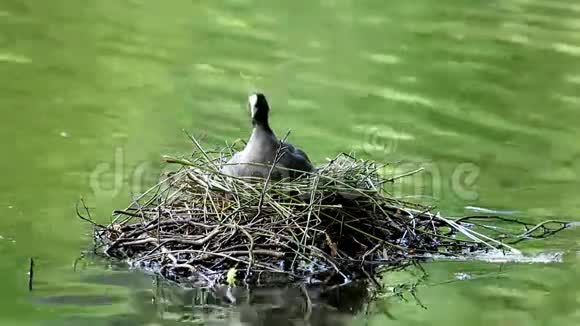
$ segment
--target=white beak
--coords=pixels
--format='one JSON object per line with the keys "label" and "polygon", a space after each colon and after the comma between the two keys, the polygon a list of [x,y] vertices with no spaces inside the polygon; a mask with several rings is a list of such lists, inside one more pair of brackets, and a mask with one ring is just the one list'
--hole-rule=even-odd
{"label": "white beak", "polygon": [[255,94],[253,94],[249,96],[249,99],[248,99],[251,112],[252,117],[255,115],[256,111],[256,105],[258,100],[258,96]]}

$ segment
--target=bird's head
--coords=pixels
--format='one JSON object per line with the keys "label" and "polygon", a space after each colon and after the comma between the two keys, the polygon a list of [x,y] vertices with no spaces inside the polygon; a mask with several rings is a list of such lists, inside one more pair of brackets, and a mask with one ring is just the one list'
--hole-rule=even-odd
{"label": "bird's head", "polygon": [[251,114],[252,119],[252,123],[254,126],[259,125],[268,126],[268,120],[269,106],[265,96],[261,93],[255,93],[250,95],[248,99],[248,103]]}

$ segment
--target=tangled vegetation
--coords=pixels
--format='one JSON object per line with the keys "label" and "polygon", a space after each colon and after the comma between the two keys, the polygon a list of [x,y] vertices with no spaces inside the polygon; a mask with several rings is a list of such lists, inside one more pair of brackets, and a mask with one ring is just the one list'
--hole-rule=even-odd
{"label": "tangled vegetation", "polygon": [[[221,284],[271,285],[275,283],[299,282],[337,286],[362,277],[372,279],[379,266],[402,266],[414,259],[437,255],[454,256],[482,250],[498,250],[517,251],[509,243],[536,237],[544,237],[567,227],[565,222],[549,221],[536,225],[489,216],[476,216],[451,219],[434,212],[432,208],[391,198],[384,190],[385,185],[411,174],[388,178],[380,174],[381,164],[341,154],[320,167],[317,172],[305,175],[295,180],[272,180],[270,173],[266,178],[239,178],[222,175],[220,169],[234,151],[232,147],[217,151],[208,152],[192,137],[197,150],[188,158],[165,157],[166,162],[177,165],[176,170],[163,176],[161,181],[139,197],[127,209],[114,211],[112,223],[105,225],[97,224],[82,214],[78,215],[94,224],[98,252],[129,263],[133,267],[151,270],[167,278],[198,286],[210,286]],[[502,232],[485,224],[494,219],[519,227],[517,232]]]}

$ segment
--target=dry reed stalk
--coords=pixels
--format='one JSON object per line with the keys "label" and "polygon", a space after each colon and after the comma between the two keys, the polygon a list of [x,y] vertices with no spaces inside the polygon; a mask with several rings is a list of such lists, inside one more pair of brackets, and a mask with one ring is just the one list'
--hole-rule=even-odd
{"label": "dry reed stalk", "polygon": [[292,181],[263,179],[227,177],[218,171],[234,150],[230,147],[214,152],[204,150],[196,139],[190,136],[197,149],[190,158],[165,157],[166,162],[179,165],[179,169],[163,177],[161,181],[138,198],[127,209],[115,211],[112,222],[106,226],[95,224],[95,239],[107,256],[127,261],[134,266],[152,270],[167,278],[192,283],[199,286],[211,286],[225,281],[226,274],[234,269],[245,283],[259,285],[297,281],[328,284],[343,284],[359,277],[371,277],[377,266],[404,264],[415,258],[431,255],[459,255],[469,252],[492,249],[515,251],[506,241],[518,242],[529,237],[542,238],[567,227],[566,222],[550,221],[536,226],[515,220],[503,222],[524,226],[524,233],[499,233],[494,229],[485,227],[482,220],[490,221],[501,217],[480,216],[451,219],[432,212],[433,208],[390,198],[383,189],[386,183],[420,172],[416,171],[392,178],[384,178],[378,172],[383,166],[342,153],[315,172]]}

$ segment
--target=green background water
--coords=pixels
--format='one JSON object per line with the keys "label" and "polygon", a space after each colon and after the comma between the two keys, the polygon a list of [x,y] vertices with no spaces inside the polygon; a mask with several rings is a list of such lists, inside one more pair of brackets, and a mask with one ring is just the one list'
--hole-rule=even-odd
{"label": "green background water", "polygon": [[[171,324],[146,306],[150,278],[138,273],[115,272],[98,262],[74,272],[72,265],[81,250],[90,246],[89,228],[75,218],[74,205],[81,196],[86,198],[96,218],[106,222],[112,209],[126,206],[127,200],[153,182],[161,167],[161,154],[184,154],[192,149],[181,129],[189,130],[209,146],[247,137],[249,125],[245,99],[249,92],[258,88],[270,96],[273,128],[281,134],[292,128],[291,139],[319,163],[341,151],[357,151],[361,156],[382,161],[404,160],[404,170],[426,165],[427,173],[395,188],[396,195],[435,204],[446,214],[461,214],[467,205],[517,211],[532,222],[549,216],[576,220],[580,215],[580,150],[578,126],[580,119],[580,5],[573,0],[439,1],[183,1],[105,0],[85,2],[69,0],[1,0],[0,5],[0,275],[0,325],[124,324]],[[579,232],[573,229],[545,242],[526,245],[527,252],[562,252],[564,262],[543,264],[439,262],[424,266],[431,276],[419,294],[426,311],[413,303],[379,300],[379,309],[368,317],[357,314],[354,323],[414,325],[576,325],[580,324]],[[29,257],[36,259],[36,291],[27,293],[27,275]],[[457,281],[455,273],[471,274],[472,280]]]}

